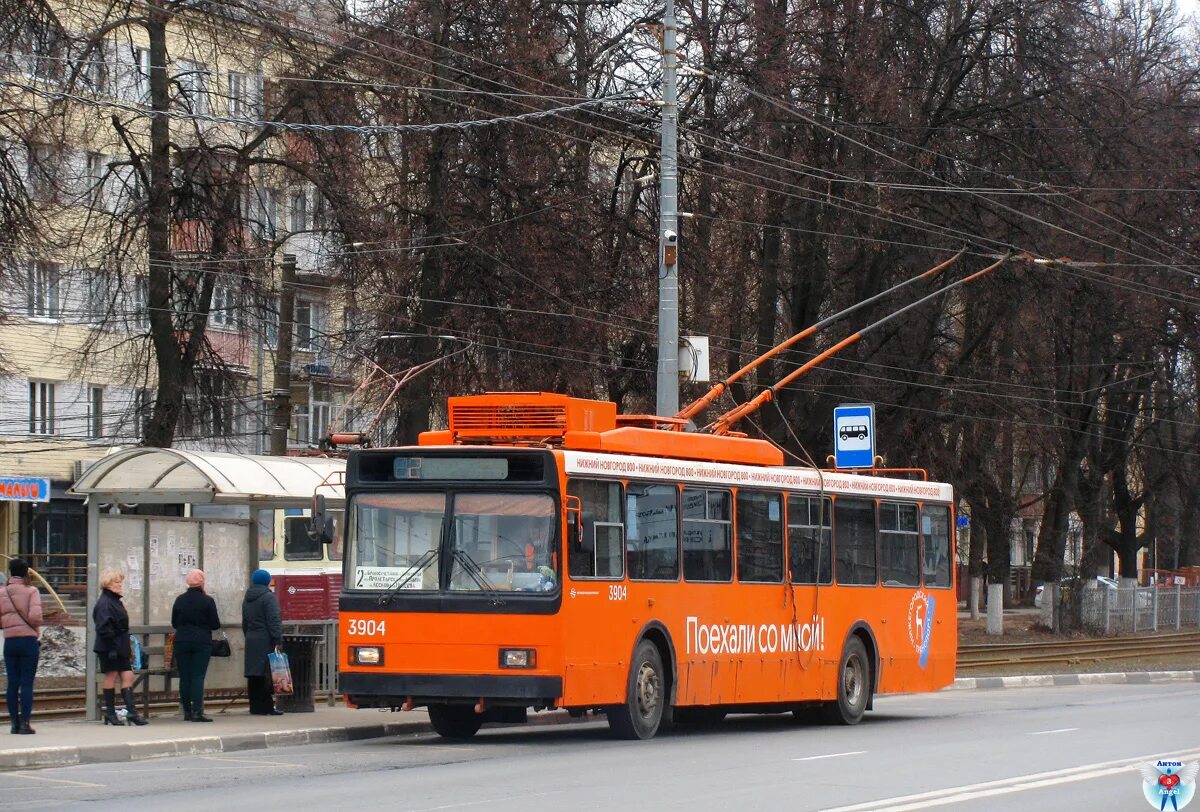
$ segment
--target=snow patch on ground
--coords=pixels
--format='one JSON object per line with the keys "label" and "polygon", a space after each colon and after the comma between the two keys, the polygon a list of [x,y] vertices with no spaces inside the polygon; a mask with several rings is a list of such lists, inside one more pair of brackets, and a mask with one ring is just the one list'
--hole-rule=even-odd
{"label": "snow patch on ground", "polygon": [[85,627],[67,626],[46,626],[43,631],[41,639],[41,649],[37,677],[61,677],[84,676],[86,667],[85,662]]}

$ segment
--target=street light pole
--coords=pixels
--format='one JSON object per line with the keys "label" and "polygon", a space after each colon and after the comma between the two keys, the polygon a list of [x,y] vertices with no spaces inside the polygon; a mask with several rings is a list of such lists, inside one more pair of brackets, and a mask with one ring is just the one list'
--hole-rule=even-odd
{"label": "street light pole", "polygon": [[674,0],[665,0],[663,23],[663,102],[661,118],[659,266],[658,356],[656,413],[661,416],[673,416],[679,410],[679,383],[678,366],[679,344],[678,233],[678,189],[677,133],[678,115],[677,90],[677,25]]}

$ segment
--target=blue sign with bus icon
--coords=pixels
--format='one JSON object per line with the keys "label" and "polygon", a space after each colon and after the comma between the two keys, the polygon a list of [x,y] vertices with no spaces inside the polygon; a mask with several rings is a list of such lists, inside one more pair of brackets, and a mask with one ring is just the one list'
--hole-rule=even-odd
{"label": "blue sign with bus icon", "polygon": [[834,427],[835,467],[840,468],[869,468],[874,466],[875,444],[874,406],[869,404],[854,404],[834,407]]}

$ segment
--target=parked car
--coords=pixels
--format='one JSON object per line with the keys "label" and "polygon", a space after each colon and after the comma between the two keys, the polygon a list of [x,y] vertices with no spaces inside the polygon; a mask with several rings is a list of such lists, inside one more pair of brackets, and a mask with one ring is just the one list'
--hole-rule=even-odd
{"label": "parked car", "polygon": [[[1092,580],[1096,582],[1096,588],[1100,588],[1116,590],[1120,588],[1119,581],[1106,576],[1095,576]],[[1149,608],[1153,602],[1153,596],[1147,591],[1138,591],[1137,596],[1137,608]],[[1035,587],[1034,606],[1038,608],[1042,608],[1045,589],[1045,584],[1040,584]],[[1069,577],[1060,580],[1059,584],[1070,584],[1078,579]]]}

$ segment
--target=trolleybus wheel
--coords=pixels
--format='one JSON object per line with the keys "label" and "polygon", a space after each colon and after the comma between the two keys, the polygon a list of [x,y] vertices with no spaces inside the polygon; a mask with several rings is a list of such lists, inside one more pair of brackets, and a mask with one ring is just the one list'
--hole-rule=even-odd
{"label": "trolleybus wheel", "polygon": [[665,673],[661,657],[656,646],[648,640],[642,640],[635,649],[627,685],[627,698],[625,704],[608,707],[607,714],[610,728],[617,737],[628,739],[648,739],[654,736],[661,724],[667,702]]}
{"label": "trolleybus wheel", "polygon": [[440,704],[430,704],[427,708],[430,721],[433,728],[441,737],[452,739],[468,739],[474,736],[480,728],[482,723],[482,716],[476,713],[472,705]]}
{"label": "trolleybus wheel", "polygon": [[830,724],[853,725],[861,721],[870,697],[872,680],[870,663],[864,644],[858,636],[851,636],[845,645],[838,668],[838,689],[837,700],[826,703],[822,709],[825,721]]}

